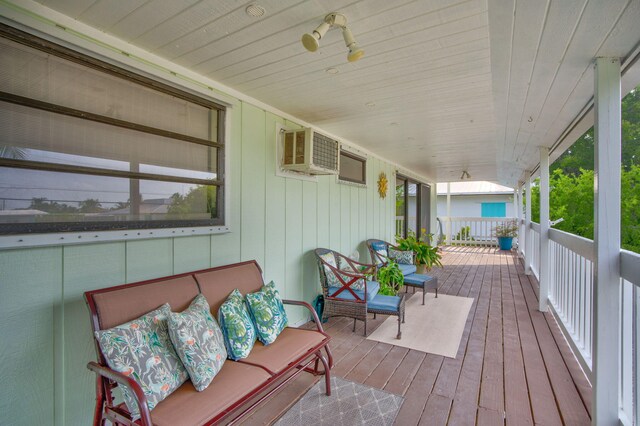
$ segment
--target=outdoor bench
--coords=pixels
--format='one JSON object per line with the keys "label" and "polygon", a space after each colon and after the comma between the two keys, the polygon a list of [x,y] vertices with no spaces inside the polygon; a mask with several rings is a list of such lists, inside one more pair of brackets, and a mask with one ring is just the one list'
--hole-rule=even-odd
{"label": "outdoor bench", "polygon": [[[326,392],[330,396],[330,371],[333,361],[328,345],[330,338],[324,331],[315,311],[305,302],[283,300],[284,304],[303,306],[309,310],[318,329],[311,330],[286,327],[272,344],[265,346],[257,341],[248,357],[237,361],[226,360],[218,374],[204,391],[198,393],[189,379],[149,412],[143,390],[135,380],[108,367],[98,342],[94,339],[98,362],[89,362],[87,367],[96,374],[96,404],[94,414],[94,425],[103,425],[106,419],[115,424],[162,425],[205,425],[237,422],[253,408],[303,371],[316,375],[325,374]],[[211,306],[212,317],[216,318],[218,309],[236,287],[243,294],[259,291],[263,284],[261,269],[254,260],[240,263],[140,282],[86,292],[85,298],[90,310],[93,330],[104,330],[130,321],[168,302],[174,312],[183,311],[200,292]],[[134,422],[125,404],[116,402],[112,391],[119,386],[128,386],[134,395],[140,410],[140,418]],[[324,369],[318,368],[322,362]]]}

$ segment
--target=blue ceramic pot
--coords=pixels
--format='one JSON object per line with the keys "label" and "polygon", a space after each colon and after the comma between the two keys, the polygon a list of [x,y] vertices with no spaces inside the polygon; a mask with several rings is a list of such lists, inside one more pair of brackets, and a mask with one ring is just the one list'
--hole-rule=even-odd
{"label": "blue ceramic pot", "polygon": [[512,249],[513,237],[498,237],[498,241],[500,249],[501,250],[510,250]]}

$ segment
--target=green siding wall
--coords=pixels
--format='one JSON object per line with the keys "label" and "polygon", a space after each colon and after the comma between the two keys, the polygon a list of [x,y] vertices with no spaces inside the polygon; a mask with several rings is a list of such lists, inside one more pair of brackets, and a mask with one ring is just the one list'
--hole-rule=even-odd
{"label": "green siding wall", "polygon": [[[313,251],[317,247],[328,247],[349,254],[358,249],[361,259],[369,259],[363,241],[368,238],[392,239],[394,199],[391,189],[384,201],[378,196],[376,182],[380,172],[385,172],[393,189],[394,166],[371,157],[367,163],[367,188],[336,183],[336,176],[322,176],[315,182],[280,177],[275,175],[275,149],[276,125],[297,126],[273,114],[243,102],[237,102],[230,111],[230,140],[228,145],[230,189],[230,233],[207,236],[193,236],[43,248],[0,251],[0,396],[0,424],[13,425],[51,424],[54,418],[57,425],[90,425],[94,400],[94,379],[85,366],[88,361],[95,359],[88,312],[82,297],[83,291],[256,258],[264,272],[265,280],[274,280],[283,297],[311,301],[320,290]],[[306,314],[297,307],[289,311],[291,323],[306,320]]]}

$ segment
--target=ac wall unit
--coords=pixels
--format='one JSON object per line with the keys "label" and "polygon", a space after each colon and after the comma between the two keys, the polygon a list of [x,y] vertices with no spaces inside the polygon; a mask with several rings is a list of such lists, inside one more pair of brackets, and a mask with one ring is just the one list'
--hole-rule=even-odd
{"label": "ac wall unit", "polygon": [[314,175],[327,175],[332,174],[337,175],[339,171],[339,142],[308,128],[299,130],[284,132],[284,144],[282,164],[282,169]]}

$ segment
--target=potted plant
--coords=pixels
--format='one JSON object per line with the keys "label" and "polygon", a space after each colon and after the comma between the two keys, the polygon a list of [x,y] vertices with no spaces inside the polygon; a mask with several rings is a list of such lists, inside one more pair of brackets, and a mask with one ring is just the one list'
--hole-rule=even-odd
{"label": "potted plant", "polygon": [[494,232],[499,244],[500,250],[511,250],[512,246],[513,238],[517,237],[518,229],[517,224],[515,220],[510,220],[498,225],[494,228]]}
{"label": "potted plant", "polygon": [[378,269],[377,275],[377,279],[380,285],[379,294],[396,296],[404,284],[404,276],[397,263],[390,258],[385,265]]}
{"label": "potted plant", "polygon": [[412,250],[415,254],[415,264],[417,268],[417,273],[424,274],[434,266],[442,266],[441,261],[440,263],[441,256],[438,251],[438,248],[430,245],[433,234],[427,234],[424,228],[421,231],[421,237],[417,238],[414,231],[409,231],[407,237],[403,238],[396,236],[397,245],[400,250]]}

